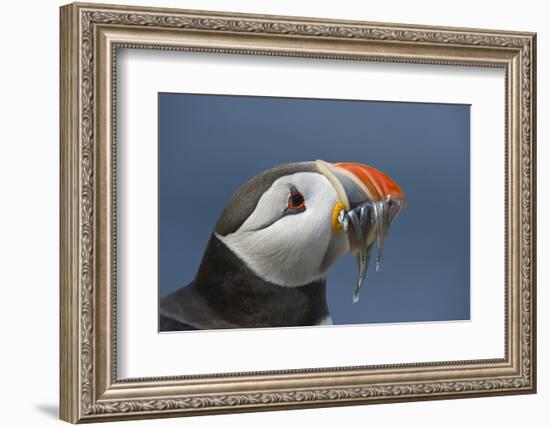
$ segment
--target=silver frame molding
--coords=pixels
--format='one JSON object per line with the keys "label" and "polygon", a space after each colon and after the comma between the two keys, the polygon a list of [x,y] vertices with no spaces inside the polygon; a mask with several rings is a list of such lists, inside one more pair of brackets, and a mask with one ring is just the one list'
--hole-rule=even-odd
{"label": "silver frame molding", "polygon": [[[534,33],[346,21],[75,3],[60,8],[60,137],[61,141],[60,264],[60,418],[73,423],[96,421],[346,405],[528,393],[536,392],[536,236],[535,103],[536,37]],[[293,56],[360,61],[381,61],[505,68],[507,86],[502,90],[506,101],[505,182],[506,193],[505,224],[505,355],[502,359],[239,373],[160,378],[117,379],[116,354],[116,61],[118,48],[182,50],[234,54]]]}

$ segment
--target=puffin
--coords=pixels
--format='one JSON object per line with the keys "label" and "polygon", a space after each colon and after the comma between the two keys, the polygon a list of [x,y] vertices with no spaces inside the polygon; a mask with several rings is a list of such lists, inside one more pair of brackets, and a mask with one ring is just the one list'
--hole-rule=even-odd
{"label": "puffin", "polygon": [[196,274],[192,282],[161,298],[159,306],[159,332],[220,329],[332,325],[332,320],[326,298],[327,275],[332,265],[341,257],[349,253],[357,256],[359,277],[353,301],[358,298],[358,291],[365,276],[372,249],[376,246],[378,268],[384,238],[398,213],[405,205],[404,193],[396,182],[384,173],[365,164],[348,162],[334,163],[318,160],[279,165],[257,175],[237,189],[223,210],[211,234]]}

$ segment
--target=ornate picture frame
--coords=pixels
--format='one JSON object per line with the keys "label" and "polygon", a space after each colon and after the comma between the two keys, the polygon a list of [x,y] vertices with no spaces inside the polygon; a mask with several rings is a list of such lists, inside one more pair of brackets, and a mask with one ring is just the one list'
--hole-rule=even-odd
{"label": "ornate picture frame", "polygon": [[[77,3],[61,7],[60,70],[61,205],[60,234],[60,418],[71,423],[267,410],[470,397],[536,392],[536,112],[536,37],[534,33],[345,21]],[[121,379],[117,378],[116,289],[117,262],[116,109],[116,61],[119,48],[276,56],[454,66],[493,67],[503,69],[506,77],[502,95],[505,99],[505,213],[505,258],[504,358],[303,369],[165,377]]]}

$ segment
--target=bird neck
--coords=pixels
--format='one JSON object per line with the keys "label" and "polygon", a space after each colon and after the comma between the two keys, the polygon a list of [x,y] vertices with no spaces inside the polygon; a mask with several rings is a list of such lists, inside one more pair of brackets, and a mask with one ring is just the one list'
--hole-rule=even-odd
{"label": "bird neck", "polygon": [[266,281],[258,276],[236,255],[213,234],[210,239],[197,274],[190,290],[220,319],[235,327],[259,327],[304,326],[319,324],[329,316],[326,298],[326,282],[325,278],[297,287],[284,287]]}

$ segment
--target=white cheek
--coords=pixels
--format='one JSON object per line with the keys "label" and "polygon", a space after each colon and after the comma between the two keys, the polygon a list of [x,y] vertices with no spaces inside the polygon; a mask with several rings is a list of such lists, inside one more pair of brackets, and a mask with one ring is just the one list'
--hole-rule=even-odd
{"label": "white cheek", "polygon": [[[299,188],[306,200],[306,211],[297,214],[284,216],[265,228],[255,229],[260,224],[266,222],[275,207],[270,205],[279,197],[273,195],[257,208],[240,229],[230,235],[218,237],[259,276],[270,282],[283,286],[300,286],[321,278],[327,273],[326,258],[327,254],[336,259],[344,253],[346,248],[341,236],[334,234],[331,227],[332,210],[338,199],[335,191],[326,178],[318,174],[305,173],[292,176],[292,184]],[[286,184],[288,189],[288,183],[283,180],[277,184]],[[288,193],[284,193],[287,199]]]}
{"label": "white cheek", "polygon": [[263,195],[254,211],[249,217],[241,226],[236,233],[240,233],[258,230],[263,228],[282,216],[288,203],[289,191],[287,186],[277,182],[277,185],[272,186],[269,191]]}

